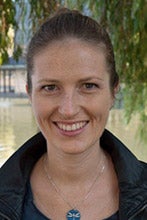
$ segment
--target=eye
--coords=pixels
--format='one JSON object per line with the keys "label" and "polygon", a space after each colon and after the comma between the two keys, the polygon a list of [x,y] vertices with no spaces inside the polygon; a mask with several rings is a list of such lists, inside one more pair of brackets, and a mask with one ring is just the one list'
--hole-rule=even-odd
{"label": "eye", "polygon": [[81,87],[81,92],[89,94],[92,94],[98,92],[100,88],[100,85],[98,83],[92,82],[84,82]]}
{"label": "eye", "polygon": [[93,83],[84,83],[83,88],[84,86],[84,89],[90,90],[95,89],[99,87],[97,84]]}
{"label": "eye", "polygon": [[53,92],[59,89],[58,88],[56,85],[52,84],[50,85],[41,86],[43,87],[41,88],[47,92]]}

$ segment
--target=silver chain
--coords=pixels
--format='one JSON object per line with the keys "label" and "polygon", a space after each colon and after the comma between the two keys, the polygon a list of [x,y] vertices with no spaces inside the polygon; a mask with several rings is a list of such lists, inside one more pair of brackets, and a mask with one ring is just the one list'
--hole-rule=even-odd
{"label": "silver chain", "polygon": [[[56,192],[65,202],[70,208],[75,209],[76,207],[81,205],[89,196],[96,182],[100,177],[104,171],[105,167],[105,165],[103,164],[99,172],[98,172],[96,177],[92,183],[88,191],[83,199],[81,200],[75,205],[74,206],[72,205],[71,204],[68,200],[64,194],[57,185],[50,175],[48,174],[46,165],[47,157],[45,158],[44,156],[43,161],[43,167],[47,178],[54,188]],[[98,167],[99,165],[102,161],[102,160],[98,163]]]}

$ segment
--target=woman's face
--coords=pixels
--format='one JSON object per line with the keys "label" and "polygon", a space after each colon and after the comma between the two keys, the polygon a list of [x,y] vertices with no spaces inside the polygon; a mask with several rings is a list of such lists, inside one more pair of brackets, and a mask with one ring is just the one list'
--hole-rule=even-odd
{"label": "woman's face", "polygon": [[109,76],[107,69],[105,57],[104,53],[101,48],[91,45],[90,44],[77,39],[65,39],[67,40],[58,41],[51,44],[34,57],[34,68],[32,78],[32,92],[29,94],[34,114],[40,129],[47,140],[48,147],[54,151],[61,151],[65,153],[75,154],[83,152],[94,147],[99,147],[99,140],[105,127],[109,113],[109,111],[113,103],[113,97],[110,89]]}

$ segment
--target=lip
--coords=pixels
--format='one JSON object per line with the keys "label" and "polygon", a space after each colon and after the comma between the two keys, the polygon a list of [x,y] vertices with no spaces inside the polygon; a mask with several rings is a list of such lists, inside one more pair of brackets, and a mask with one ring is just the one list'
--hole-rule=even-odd
{"label": "lip", "polygon": [[90,121],[85,120],[83,121],[69,122],[65,122],[57,121],[59,122],[54,122],[55,125],[58,129],[62,135],[70,136],[74,136],[79,134],[84,130],[86,126],[89,122]]}

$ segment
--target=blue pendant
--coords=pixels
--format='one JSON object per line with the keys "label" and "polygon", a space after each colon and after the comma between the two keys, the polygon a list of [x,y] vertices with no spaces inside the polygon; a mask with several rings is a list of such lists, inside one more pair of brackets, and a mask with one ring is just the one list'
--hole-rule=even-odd
{"label": "blue pendant", "polygon": [[74,209],[68,211],[66,216],[67,220],[80,220],[81,215],[79,211]]}

